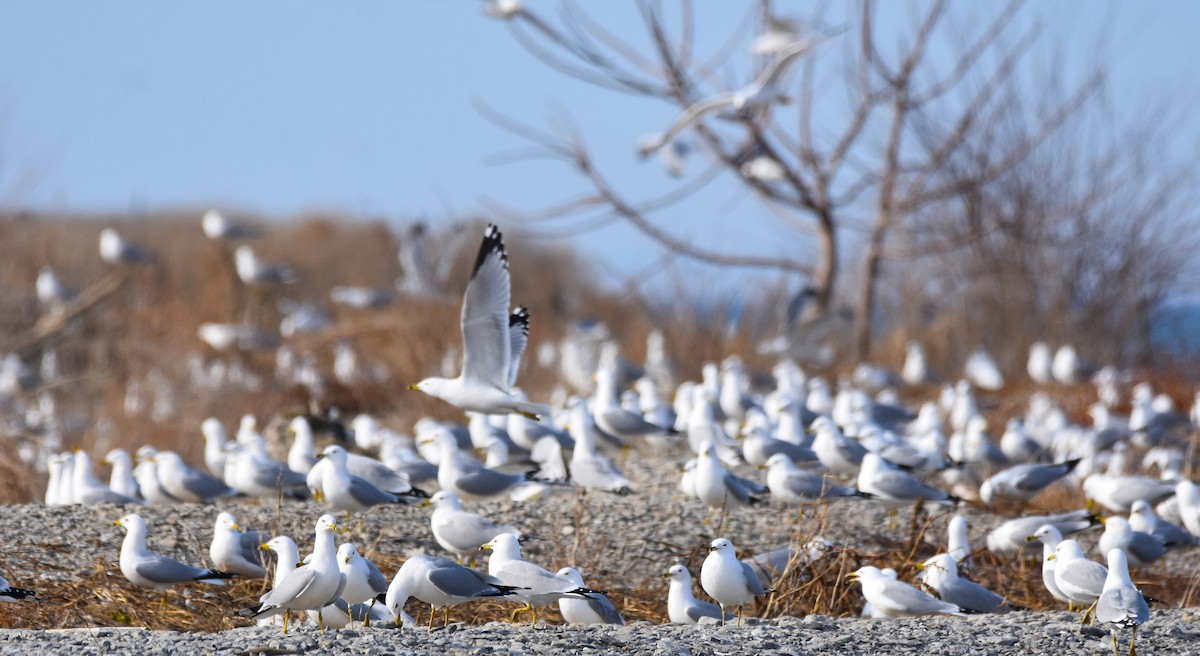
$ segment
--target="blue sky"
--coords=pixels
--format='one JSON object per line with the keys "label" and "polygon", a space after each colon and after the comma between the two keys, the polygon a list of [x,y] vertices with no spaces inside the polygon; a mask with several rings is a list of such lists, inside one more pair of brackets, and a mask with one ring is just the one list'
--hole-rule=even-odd
{"label": "blue sky", "polygon": [[[331,211],[368,218],[446,217],[485,210],[489,199],[520,209],[545,206],[584,189],[572,172],[547,163],[495,164],[493,159],[523,144],[481,116],[473,103],[482,101],[509,115],[541,124],[557,105],[571,114],[614,183],[635,198],[663,189],[669,180],[653,163],[638,163],[633,151],[639,137],[671,122],[674,109],[587,86],[552,71],[525,52],[502,23],[484,16],[476,0],[408,0],[340,2],[9,2],[0,2],[0,23],[9,28],[0,44],[0,202],[47,210],[115,211],[208,206],[283,218],[311,211]],[[1070,70],[1081,70],[1101,45],[1114,67],[1110,87],[1117,117],[1135,119],[1151,99],[1176,98],[1194,104],[1197,90],[1195,29],[1200,23],[1200,2],[1109,3],[1031,2],[1024,20],[1041,20],[1043,54],[1061,53]],[[769,218],[744,191],[723,183],[655,220],[703,243],[782,254],[807,253],[806,239]],[[599,257],[605,273],[631,274],[656,257],[657,249],[626,227],[615,225],[573,238],[573,244]],[[697,1],[699,50],[716,50],[751,3]],[[585,7],[614,32],[644,39],[632,2],[584,2]],[[882,23],[905,20],[907,3],[883,3]],[[807,14],[812,3],[777,1],[780,13]],[[997,11],[1000,2],[956,6],[964,14]],[[553,15],[553,3],[526,0],[543,15]],[[1196,148],[1199,132],[1179,135],[1184,148]],[[843,8],[835,2],[828,12],[830,23],[841,23]],[[720,277],[703,268],[693,273],[702,280]],[[13,184],[22,175],[35,180],[29,187]],[[750,60],[741,49],[742,73]]]}

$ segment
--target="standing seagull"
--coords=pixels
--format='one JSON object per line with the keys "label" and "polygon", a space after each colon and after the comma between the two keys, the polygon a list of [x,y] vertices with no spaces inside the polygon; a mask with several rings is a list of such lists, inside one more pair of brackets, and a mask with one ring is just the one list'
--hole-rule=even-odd
{"label": "standing seagull", "polygon": [[338,567],[334,542],[334,533],[337,528],[332,515],[322,515],[315,526],[316,535],[313,552],[309,562],[288,572],[276,587],[261,597],[259,604],[239,611],[238,615],[260,618],[285,612],[283,634],[287,631],[287,610],[318,610],[318,624],[324,632],[323,616],[320,611],[340,598],[346,584],[346,577]]}
{"label": "standing seagull", "polygon": [[386,606],[396,615],[398,624],[405,604],[411,596],[431,605],[429,625],[431,630],[436,608],[444,609],[445,621],[448,625],[448,613],[451,606],[471,601],[489,598],[505,597],[513,594],[516,588],[502,584],[497,578],[463,566],[445,558],[420,555],[408,559],[401,567],[389,585],[385,598]]}
{"label": "standing seagull", "polygon": [[500,231],[492,224],[488,224],[464,296],[461,317],[463,340],[462,371],[455,379],[429,377],[409,387],[444,401],[460,409],[485,414],[520,414],[535,420],[549,413],[549,409],[542,405],[520,401],[510,393],[513,382],[514,363],[520,356],[512,348],[518,344],[522,350],[528,336],[529,314],[523,307],[510,314],[510,277],[508,259]]}
{"label": "standing seagull", "polygon": [[516,609],[509,620],[514,621],[519,614],[527,610],[532,611],[531,625],[537,625],[537,608],[567,597],[586,599],[591,599],[596,592],[577,584],[569,578],[555,574],[533,563],[523,560],[516,536],[508,533],[501,533],[479,549],[492,551],[488,566],[488,573],[505,585],[511,586],[513,595],[519,600],[525,602],[525,607]]}
{"label": "standing seagull", "polygon": [[740,625],[741,614],[744,604],[766,593],[761,581],[750,566],[737,559],[733,545],[728,539],[718,538],[711,543],[710,551],[701,568],[701,588],[721,606],[722,624],[725,624],[726,611],[728,607],[736,606],[738,610],[738,624]]}
{"label": "standing seagull", "polygon": [[[594,593],[587,599],[578,599],[566,597],[559,600],[559,609],[565,621],[570,625],[591,624],[609,624],[624,625],[625,621],[611,601],[604,595],[600,593]],[[585,582],[577,569],[570,567],[564,567],[558,571],[557,575],[569,579],[577,585],[583,588]]]}
{"label": "standing seagull", "polygon": [[1149,619],[1149,611],[1147,601],[1131,582],[1125,553],[1119,549],[1112,549],[1107,553],[1108,573],[1096,609],[1096,619],[1101,622],[1115,625],[1112,629],[1114,656],[1119,656],[1118,635],[1122,627],[1131,627],[1132,633],[1129,654],[1135,656],[1136,627]]}
{"label": "standing seagull", "polygon": [[235,576],[235,574],[206,568],[190,566],[162,555],[149,552],[146,546],[147,527],[143,518],[136,514],[129,514],[113,522],[114,525],[124,527],[127,532],[122,544],[119,560],[121,572],[129,582],[137,586],[155,589],[163,592],[162,605],[165,610],[167,604],[167,591],[172,585],[196,581],[212,583]]}
{"label": "standing seagull", "polygon": [[668,617],[672,623],[689,624],[696,624],[704,617],[722,620],[722,612],[719,606],[695,598],[692,588],[692,578],[687,568],[680,564],[675,564],[662,576],[669,579],[668,602]]}

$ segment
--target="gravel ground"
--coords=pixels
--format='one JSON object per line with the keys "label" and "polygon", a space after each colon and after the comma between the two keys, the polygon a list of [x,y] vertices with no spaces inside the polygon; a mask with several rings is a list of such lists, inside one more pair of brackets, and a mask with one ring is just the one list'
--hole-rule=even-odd
{"label": "gravel ground", "polygon": [[[468,506],[519,526],[534,537],[522,547],[529,559],[549,567],[580,565],[590,586],[608,590],[631,624],[626,627],[515,626],[504,623],[453,624],[445,631],[362,629],[331,631],[323,636],[302,624],[286,637],[273,628],[245,627],[242,620],[222,619],[231,631],[181,633],[110,628],[113,618],[56,603],[56,590],[68,582],[95,579],[129,589],[116,566],[123,530],[111,523],[130,508],[4,505],[0,520],[5,547],[0,570],[14,585],[37,588],[43,601],[33,623],[4,623],[53,631],[0,630],[2,653],[168,653],[173,651],[269,654],[345,651],[356,653],[694,653],[1099,653],[1112,648],[1105,632],[1080,628],[1071,614],[1060,611],[1022,612],[1001,616],[874,621],[812,615],[802,618],[749,619],[741,628],[658,625],[665,613],[665,584],[658,576],[673,562],[685,562],[696,575],[709,543],[718,533],[717,519],[706,525],[703,505],[679,497],[675,466],[663,458],[636,456],[622,464],[638,493],[624,497],[559,490],[541,502],[518,504],[505,500]],[[898,528],[888,529],[886,511],[868,501],[845,501],[829,509],[820,527],[811,513],[798,520],[798,510],[774,505],[731,513],[719,532],[745,553],[764,551],[817,534],[851,548],[856,563],[908,551],[918,561],[942,544],[948,509],[930,505],[924,543],[908,546],[910,513],[901,513]],[[243,527],[294,536],[304,552],[311,543],[313,523],[322,510],[299,501],[261,502],[234,499],[214,506],[138,507],[148,522],[150,548],[196,564],[206,561],[212,523],[220,509],[231,510]],[[350,537],[391,576],[400,560],[418,553],[441,553],[428,529],[428,509],[388,506],[349,521]],[[1200,652],[1195,611],[1158,608],[1139,636],[1141,654]],[[1160,566],[1134,575],[1159,597],[1152,585],[1170,572],[1196,572],[1199,549],[1172,552]],[[1040,586],[1040,574],[1014,561],[1003,564],[1035,600],[1051,601]],[[973,546],[981,549],[986,531],[1005,518],[967,508]],[[175,592],[175,605],[215,596],[199,585]],[[249,593],[244,600],[219,598],[221,617],[254,600]],[[470,620],[466,606],[451,616]],[[142,594],[149,605],[157,596],[148,591]],[[1094,543],[1096,531],[1082,541]]]}

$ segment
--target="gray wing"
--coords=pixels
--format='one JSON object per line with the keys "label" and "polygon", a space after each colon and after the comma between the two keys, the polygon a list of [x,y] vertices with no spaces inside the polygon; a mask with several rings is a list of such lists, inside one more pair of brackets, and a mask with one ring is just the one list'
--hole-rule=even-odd
{"label": "gray wing", "polygon": [[625,621],[615,606],[606,596],[599,594],[594,594],[589,596],[586,602],[591,610],[603,619],[604,623],[620,625],[624,625]]}
{"label": "gray wing", "polygon": [[138,575],[157,583],[179,583],[200,580],[207,574],[212,574],[210,569],[191,566],[158,554],[148,554],[140,559],[134,568]]}
{"label": "gray wing", "polygon": [[461,316],[463,340],[462,377],[486,383],[503,390],[508,390],[511,345],[509,334],[510,279],[507,257],[501,235],[494,225],[488,225],[464,297]]}
{"label": "gray wing", "polygon": [[1138,531],[1133,531],[1128,550],[1137,558],[1146,563],[1152,562],[1160,558],[1166,553],[1167,549],[1159,539],[1151,535]]}
{"label": "gray wing", "polygon": [[503,564],[498,576],[504,584],[524,587],[529,589],[531,594],[539,594],[568,593],[579,588],[576,584],[564,577],[559,576],[535,564],[521,560],[514,560]]}
{"label": "gray wing", "polygon": [[944,602],[929,596],[908,584],[896,581],[887,581],[883,589],[883,597],[878,600],[871,600],[874,605],[886,610],[902,613],[955,612],[959,610],[948,602]]}
{"label": "gray wing", "polygon": [[764,454],[767,458],[778,453],[782,453],[795,463],[804,462],[810,462],[818,460],[817,455],[811,449],[804,447],[782,440],[774,438],[763,439],[763,450]]}
{"label": "gray wing", "polygon": [[358,502],[364,505],[371,506],[392,503],[396,503],[399,499],[394,495],[383,491],[376,487],[366,480],[356,476],[351,476],[349,491],[352,497]]}
{"label": "gray wing", "polygon": [[369,560],[364,559],[368,568],[368,583],[372,590],[377,593],[386,593],[389,583],[376,565]]}
{"label": "gray wing", "polygon": [[1142,594],[1134,589],[1124,587],[1104,592],[1099,598],[1096,609],[1096,619],[1103,623],[1145,623],[1149,618],[1149,611],[1148,606]]}
{"label": "gray wing", "polygon": [[493,596],[499,592],[495,586],[485,581],[474,571],[445,559],[438,559],[438,563],[426,574],[427,580],[443,593],[455,597],[466,597]]}
{"label": "gray wing", "polygon": [[294,569],[286,574],[284,578],[277,587],[269,591],[260,598],[263,608],[283,606],[291,602],[304,592],[304,590],[316,579],[316,572],[308,567],[301,566]]}
{"label": "gray wing", "polygon": [[1039,491],[1067,474],[1071,470],[1065,465],[1033,465],[1026,472],[1017,476],[1014,485],[1017,489],[1029,492]]}
{"label": "gray wing", "polygon": [[514,527],[499,525],[490,519],[471,513],[462,512],[452,515],[452,520],[437,527],[438,532],[447,542],[465,548],[474,548],[487,542],[500,533],[512,533],[516,535],[521,534]]}
{"label": "gray wing", "polygon": [[714,604],[700,600],[695,600],[694,605],[689,605],[686,610],[687,616],[694,622],[699,622],[700,619],[706,617],[718,619],[722,619],[721,608]]}
{"label": "gray wing", "polygon": [[1072,560],[1066,567],[1056,566],[1056,576],[1061,578],[1065,582],[1077,588],[1099,595],[1102,591],[1107,575],[1107,571],[1105,567],[1097,563],[1086,560]]}
{"label": "gray wing", "polygon": [[345,573],[339,572],[339,583],[335,591],[327,601],[322,606],[327,606],[333,603],[341,597],[347,584],[348,578]]}
{"label": "gray wing", "polygon": [[867,450],[863,445],[856,441],[848,439],[844,439],[836,441],[836,446],[838,451],[843,458],[854,463],[860,463],[867,452]]}
{"label": "gray wing", "polygon": [[666,428],[657,426],[647,421],[642,417],[622,409],[614,408],[601,413],[606,426],[619,433],[618,437],[624,437],[667,432]]}
{"label": "gray wing", "polygon": [[383,463],[372,458],[352,454],[347,461],[349,474],[363,478],[379,489],[393,493],[402,493],[410,491],[412,486],[406,474],[393,470]]}
{"label": "gray wing", "polygon": [[755,596],[760,596],[766,593],[762,582],[759,577],[750,566],[743,562],[738,561],[742,571],[744,580],[749,591]]}
{"label": "gray wing", "polygon": [[824,476],[804,471],[790,472],[783,482],[786,490],[797,496],[809,499],[819,499],[823,498],[851,496],[855,494],[854,488],[835,484],[826,480]]}
{"label": "gray wing", "polygon": [[211,475],[193,468],[184,466],[179,483],[190,492],[200,498],[207,500],[232,495],[236,492],[222,481]]}
{"label": "gray wing", "polygon": [[461,476],[456,480],[455,485],[469,494],[483,497],[497,495],[523,481],[523,476],[506,474],[485,468]]}
{"label": "gray wing", "polygon": [[880,493],[896,499],[914,499],[944,500],[949,496],[945,491],[929,486],[903,472],[885,471],[879,473],[872,482],[873,486]]}
{"label": "gray wing", "polygon": [[138,504],[142,502],[104,487],[97,487],[86,490],[81,497],[81,504],[86,505],[95,505],[105,503],[118,504],[122,505],[127,504]]}
{"label": "gray wing", "polygon": [[260,545],[270,540],[271,536],[256,531],[250,530],[240,534],[239,545],[239,551],[243,558],[251,562],[261,566],[265,561],[266,552],[260,548]]}
{"label": "gray wing", "polygon": [[277,488],[282,487],[286,488],[306,486],[306,477],[290,470],[281,463],[273,463],[265,465],[261,463],[256,463],[253,472],[253,479],[255,484],[261,487]]}
{"label": "gray wing", "polygon": [[530,321],[529,311],[523,307],[519,307],[510,315],[509,324],[510,350],[510,367],[508,383],[510,388],[515,386],[520,366],[520,360],[527,346]]}
{"label": "gray wing", "polygon": [[943,601],[954,604],[964,609],[987,613],[996,612],[1004,601],[1002,596],[971,581],[963,579],[957,579],[954,583],[942,589],[939,595]]}
{"label": "gray wing", "polygon": [[1195,544],[1195,538],[1188,532],[1184,529],[1163,519],[1159,518],[1156,523],[1152,535],[1162,541],[1164,545],[1168,546],[1185,545],[1191,545]]}

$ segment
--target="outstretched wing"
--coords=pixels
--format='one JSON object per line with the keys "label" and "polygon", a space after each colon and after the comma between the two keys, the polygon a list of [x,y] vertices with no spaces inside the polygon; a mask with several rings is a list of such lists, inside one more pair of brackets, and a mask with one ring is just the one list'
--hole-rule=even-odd
{"label": "outstretched wing", "polygon": [[509,329],[510,279],[507,257],[501,234],[494,224],[488,224],[464,297],[461,318],[463,338],[463,356],[462,377],[491,385],[507,391],[510,372],[510,353],[511,345]]}
{"label": "outstretched wing", "polygon": [[508,382],[510,388],[515,386],[522,356],[527,346],[530,323],[530,313],[524,306],[520,306],[510,315],[509,322],[510,354],[510,370]]}

